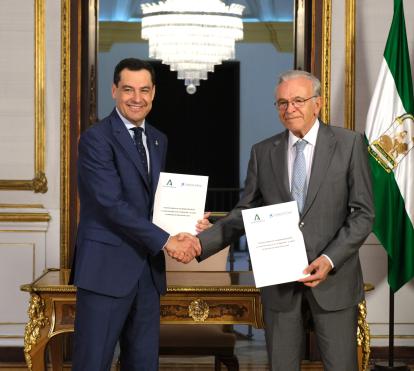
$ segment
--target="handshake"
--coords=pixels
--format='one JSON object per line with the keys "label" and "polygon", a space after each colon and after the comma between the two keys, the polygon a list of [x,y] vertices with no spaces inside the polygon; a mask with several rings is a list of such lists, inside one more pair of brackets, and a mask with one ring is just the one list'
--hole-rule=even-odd
{"label": "handshake", "polygon": [[[191,261],[197,256],[201,255],[202,250],[201,245],[199,239],[195,236],[185,232],[181,232],[174,236],[171,236],[165,246],[165,250],[169,256],[180,262],[187,264]],[[203,219],[198,221],[196,227],[197,233],[209,228],[211,224],[208,220],[210,213],[205,213]]]}

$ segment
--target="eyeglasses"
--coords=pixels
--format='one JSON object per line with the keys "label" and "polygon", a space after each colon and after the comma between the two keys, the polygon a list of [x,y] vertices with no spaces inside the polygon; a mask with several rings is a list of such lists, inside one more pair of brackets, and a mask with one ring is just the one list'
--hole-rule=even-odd
{"label": "eyeglasses", "polygon": [[297,97],[291,100],[292,101],[284,100],[280,100],[274,103],[275,106],[278,110],[283,111],[288,109],[289,104],[293,104],[291,105],[296,108],[300,108],[304,106],[307,101],[313,98],[318,97],[314,95],[310,97],[305,99],[306,98]]}

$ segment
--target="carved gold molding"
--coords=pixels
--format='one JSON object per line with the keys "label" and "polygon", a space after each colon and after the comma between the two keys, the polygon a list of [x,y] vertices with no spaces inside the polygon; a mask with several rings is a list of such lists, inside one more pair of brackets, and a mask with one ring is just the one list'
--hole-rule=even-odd
{"label": "carved gold molding", "polygon": [[362,351],[362,363],[361,367],[363,371],[369,370],[368,369],[370,353],[370,331],[368,323],[366,322],[367,310],[366,306],[366,302],[364,299],[358,306],[359,315],[358,316],[357,339],[357,344],[361,347]]}
{"label": "carved gold molding", "polygon": [[70,201],[69,197],[70,175],[70,42],[70,0],[62,0],[61,5],[61,143],[60,166],[60,171],[61,175],[60,180],[60,202],[61,206],[60,217],[60,239],[61,243],[60,258],[60,267],[66,267],[69,257],[69,217]]}
{"label": "carved gold molding", "polygon": [[[244,38],[239,42],[252,42],[257,43],[259,42],[272,43],[275,49],[281,52],[293,52],[293,22],[243,22],[244,30]],[[108,22],[104,21],[99,23],[99,51],[105,52],[109,51],[114,43],[148,43],[141,38],[141,22]]]}
{"label": "carved gold molding", "polygon": [[16,208],[38,208],[42,209],[45,207],[41,204],[0,204],[0,209],[5,208],[9,209],[11,208],[15,209]]}
{"label": "carved gold molding", "polygon": [[355,130],[355,11],[355,0],[346,0],[345,7],[346,7],[345,38],[345,52],[346,56],[345,69],[345,95],[344,124],[347,129]]}
{"label": "carved gold molding", "polygon": [[50,216],[47,212],[43,213],[32,213],[28,212],[22,213],[8,213],[10,212],[2,213],[0,211],[0,222],[46,222],[50,221]]}
{"label": "carved gold molding", "polygon": [[[24,205],[25,204],[14,205],[16,204],[0,204],[0,222],[48,222],[51,218],[48,212],[44,209],[43,205],[37,204],[32,205],[28,204]],[[17,212],[12,209],[27,209]],[[33,209],[39,209],[35,211]]]}
{"label": "carved gold molding", "polygon": [[188,308],[188,312],[189,316],[190,317],[196,322],[203,322],[208,318],[209,312],[209,307],[208,303],[204,300],[200,298],[196,299],[195,299],[189,304]]}
{"label": "carved gold molding", "polygon": [[32,362],[30,353],[33,346],[37,344],[37,343],[40,338],[40,333],[41,329],[47,325],[49,321],[44,312],[45,308],[45,304],[43,299],[36,295],[32,295],[28,311],[29,321],[25,327],[24,344],[24,352],[27,366],[29,370],[32,370]]}
{"label": "carved gold molding", "polygon": [[[414,335],[394,335],[394,338],[397,339],[414,339]],[[389,339],[389,335],[387,334],[383,334],[385,335],[371,335],[371,338],[376,339]]]}
{"label": "carved gold molding", "polygon": [[45,0],[34,0],[35,18],[35,28],[34,32],[35,36],[34,47],[35,52],[34,59],[34,63],[35,79],[34,83],[35,89],[34,93],[35,99],[35,165],[34,171],[35,177],[30,180],[0,180],[0,190],[32,190],[36,193],[46,193],[48,188],[47,185],[47,179],[45,173],[45,82]]}
{"label": "carved gold molding", "polygon": [[323,102],[320,116],[323,122],[328,123],[330,122],[330,90],[331,68],[331,21],[332,23],[331,14],[331,0],[323,0],[322,23],[322,46],[321,77],[321,93]]}

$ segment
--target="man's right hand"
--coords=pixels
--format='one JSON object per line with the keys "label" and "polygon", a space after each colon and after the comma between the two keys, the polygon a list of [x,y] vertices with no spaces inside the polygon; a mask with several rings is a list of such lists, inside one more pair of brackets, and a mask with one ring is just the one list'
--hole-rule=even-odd
{"label": "man's right hand", "polygon": [[170,237],[168,242],[165,247],[165,249],[169,256],[180,262],[185,263],[189,263],[195,257],[201,255],[201,247],[199,239],[188,233],[180,233]]}

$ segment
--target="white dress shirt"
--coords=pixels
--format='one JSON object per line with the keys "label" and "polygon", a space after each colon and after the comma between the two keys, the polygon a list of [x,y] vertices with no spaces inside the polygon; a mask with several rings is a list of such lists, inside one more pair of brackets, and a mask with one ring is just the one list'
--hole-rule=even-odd
{"label": "white dress shirt", "polygon": [[[134,133],[131,129],[136,127],[136,126],[123,116],[118,109],[117,107],[116,110],[122,121],[126,127],[130,135],[134,142],[135,144]],[[148,168],[149,173],[150,171],[150,163],[149,152],[147,144],[147,138],[145,130],[145,119],[140,127],[144,130],[142,134],[142,139],[146,154],[147,158]]]}
{"label": "white dress shirt", "polygon": [[[288,154],[287,159],[288,163],[288,167],[289,185],[291,190],[293,166],[296,155],[296,150],[295,146],[296,142],[302,139],[307,141],[307,145],[305,147],[303,152],[304,154],[306,166],[306,190],[308,187],[312,165],[313,161],[314,151],[316,144],[318,132],[320,124],[319,120],[317,118],[312,127],[306,135],[302,138],[296,137],[293,133],[289,131],[288,146]],[[334,267],[332,260],[325,254],[321,254],[328,259],[332,267]]]}

